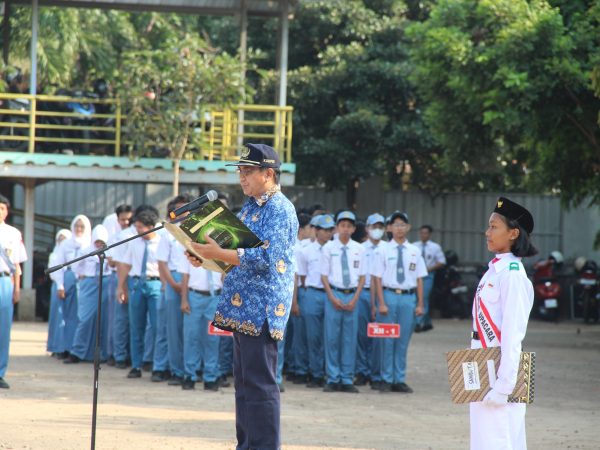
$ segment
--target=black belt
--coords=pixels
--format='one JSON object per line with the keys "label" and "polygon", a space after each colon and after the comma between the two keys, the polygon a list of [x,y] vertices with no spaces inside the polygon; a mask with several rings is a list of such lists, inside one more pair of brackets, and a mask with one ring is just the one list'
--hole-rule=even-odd
{"label": "black belt", "polygon": [[471,334],[471,339],[476,340],[480,340],[479,333],[476,331],[472,331]]}
{"label": "black belt", "polygon": [[0,272],[0,277],[11,276],[10,272]]}
{"label": "black belt", "polygon": [[[189,291],[200,294],[206,296],[211,296],[211,295],[210,291],[198,290],[199,289],[189,288]],[[221,289],[217,290],[216,289],[212,295],[216,296],[221,294]]]}
{"label": "black belt", "polygon": [[416,290],[415,288],[405,290],[401,289],[390,288],[388,287],[384,287],[385,290],[391,291],[397,294],[404,295],[413,294],[417,291]]}
{"label": "black belt", "polygon": [[315,287],[313,286],[307,286],[307,288],[313,289],[318,291],[322,291],[323,293],[324,289],[324,288]]}
{"label": "black belt", "polygon": [[334,287],[336,286],[331,286],[332,289],[336,291],[340,292],[344,294],[350,294],[355,292],[356,290],[356,288],[343,288],[345,289]]}
{"label": "black belt", "polygon": [[[156,276],[151,276],[149,277],[145,277],[144,281],[153,281],[160,280],[160,277]],[[137,279],[135,280],[142,278],[139,276],[132,276],[133,279]]]}

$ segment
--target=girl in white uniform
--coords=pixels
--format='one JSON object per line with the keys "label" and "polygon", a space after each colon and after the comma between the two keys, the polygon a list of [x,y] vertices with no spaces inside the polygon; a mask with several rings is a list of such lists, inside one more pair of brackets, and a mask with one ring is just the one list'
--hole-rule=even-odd
{"label": "girl in white uniform", "polygon": [[534,226],[533,217],[525,208],[501,196],[490,218],[486,236],[488,250],[497,255],[489,264],[489,268],[479,283],[475,296],[473,308],[473,328],[471,348],[501,347],[501,359],[496,381],[482,402],[470,403],[471,450],[519,450],[526,449],[525,419],[526,405],[521,403],[508,403],[507,398],[515,388],[521,350],[534,297],[532,284],[526,274],[521,259],[538,253],[529,240]]}

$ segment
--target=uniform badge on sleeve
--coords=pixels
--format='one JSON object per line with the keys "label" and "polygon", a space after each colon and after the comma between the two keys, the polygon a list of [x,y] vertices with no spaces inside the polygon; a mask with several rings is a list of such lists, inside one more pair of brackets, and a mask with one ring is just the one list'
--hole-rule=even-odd
{"label": "uniform badge on sleeve", "polygon": [[265,249],[265,250],[269,248],[270,244],[271,243],[267,240],[264,240],[262,245],[261,248]]}
{"label": "uniform badge on sleeve", "polygon": [[286,309],[284,304],[283,303],[279,303],[275,309],[275,315],[279,317],[283,317],[285,315]]}
{"label": "uniform badge on sleeve", "polygon": [[279,260],[276,264],[276,270],[280,273],[282,274],[286,272],[287,268],[287,267],[284,261],[283,260]]}
{"label": "uniform badge on sleeve", "polygon": [[257,222],[259,217],[258,213],[255,213],[251,218],[252,222]]}
{"label": "uniform badge on sleeve", "polygon": [[516,262],[511,262],[509,266],[509,270],[519,270],[519,264]]}
{"label": "uniform badge on sleeve", "polygon": [[231,303],[233,306],[240,307],[242,304],[243,303],[241,297],[239,293],[235,293],[232,297],[231,299]]}

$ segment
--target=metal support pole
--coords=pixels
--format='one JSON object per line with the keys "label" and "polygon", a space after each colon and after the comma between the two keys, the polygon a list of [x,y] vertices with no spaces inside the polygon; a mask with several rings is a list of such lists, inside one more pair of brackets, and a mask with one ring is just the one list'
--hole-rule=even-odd
{"label": "metal support pole", "polygon": [[[246,76],[247,48],[247,36],[248,20],[246,0],[240,0],[240,59],[242,67],[241,79],[242,85],[241,91],[242,95],[242,100],[241,104],[244,105],[246,102],[244,85]],[[244,117],[244,110],[239,108],[238,113],[237,140],[237,146],[240,147],[243,145],[244,123],[243,125]]]}
{"label": "metal support pole", "polygon": [[280,46],[279,51],[279,82],[278,105],[281,107],[286,106],[287,96],[287,81],[288,59],[289,33],[289,21],[288,17],[289,11],[289,0],[282,0],[282,9],[280,15],[280,36],[278,41]]}
{"label": "metal support pole", "polygon": [[30,95],[36,95],[37,85],[37,52],[38,30],[39,27],[38,0],[32,0],[32,27],[31,50],[30,58],[31,60],[30,87]]}
{"label": "metal support pole", "polygon": [[28,261],[23,266],[23,289],[32,289],[33,271],[34,238],[34,221],[35,199],[35,179],[26,179],[24,183],[24,197],[25,202],[24,209],[24,244],[30,257]]}

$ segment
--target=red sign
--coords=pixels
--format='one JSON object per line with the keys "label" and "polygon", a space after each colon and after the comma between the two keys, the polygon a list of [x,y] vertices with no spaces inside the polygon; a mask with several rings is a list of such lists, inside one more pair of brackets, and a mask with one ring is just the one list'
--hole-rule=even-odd
{"label": "red sign", "polygon": [[209,323],[208,326],[208,333],[209,335],[220,336],[233,336],[233,332],[229,331],[222,330],[216,327],[211,323]]}
{"label": "red sign", "polygon": [[369,322],[367,331],[368,337],[381,338],[400,338],[400,325],[398,324],[371,323],[370,323]]}

